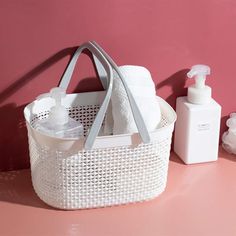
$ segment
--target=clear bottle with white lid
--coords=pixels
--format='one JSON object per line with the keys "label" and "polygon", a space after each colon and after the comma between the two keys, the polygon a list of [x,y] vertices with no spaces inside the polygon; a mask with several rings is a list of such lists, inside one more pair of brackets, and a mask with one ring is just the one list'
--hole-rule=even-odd
{"label": "clear bottle with white lid", "polygon": [[45,133],[45,134],[53,137],[62,138],[78,138],[82,137],[84,133],[83,126],[80,122],[73,119],[69,116],[69,113],[67,109],[62,105],[61,101],[63,97],[65,97],[66,94],[64,90],[58,87],[54,88],[52,88],[49,93],[43,94],[38,97],[37,100],[47,97],[50,97],[55,100],[55,106],[52,107],[47,118],[43,119],[37,121],[35,128],[39,131]]}
{"label": "clear bottle with white lid", "polygon": [[175,128],[174,150],[179,157],[187,164],[200,163],[205,162],[216,161],[218,157],[219,136],[220,130],[221,107],[211,96],[212,91],[210,87],[205,85],[206,76],[210,74],[210,67],[203,65],[194,65],[188,73],[187,77],[196,79],[194,84],[188,88],[188,96],[177,98],[176,108],[177,116],[177,120]]}

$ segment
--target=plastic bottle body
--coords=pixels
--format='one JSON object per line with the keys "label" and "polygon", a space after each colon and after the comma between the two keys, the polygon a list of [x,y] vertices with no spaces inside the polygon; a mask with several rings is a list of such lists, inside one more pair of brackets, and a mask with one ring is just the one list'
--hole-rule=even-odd
{"label": "plastic bottle body", "polygon": [[189,103],[186,97],[180,97],[177,99],[176,110],[178,118],[176,123],[175,132],[174,150],[179,157],[187,164],[199,163],[204,162],[216,161],[218,157],[219,136],[220,128],[221,106],[212,99],[209,103],[201,105]]}
{"label": "plastic bottle body", "polygon": [[38,100],[49,97],[53,99],[55,104],[55,105],[51,107],[49,113],[48,117],[44,119],[38,120],[35,126],[36,129],[41,132],[45,134],[53,137],[62,138],[78,138],[83,137],[84,133],[83,129],[83,125],[80,122],[73,119],[69,116],[69,113],[65,106],[63,106],[62,102],[62,98],[66,96],[65,90],[59,87],[56,87],[51,89],[49,93],[42,94],[36,98]]}
{"label": "plastic bottle body", "polygon": [[62,138],[78,138],[83,137],[84,134],[83,125],[79,122],[71,118],[69,118],[67,123],[63,124],[58,124],[54,122],[51,122],[50,119],[46,118],[47,119],[38,120],[38,121],[35,126],[36,129],[41,132],[45,134],[53,137]]}

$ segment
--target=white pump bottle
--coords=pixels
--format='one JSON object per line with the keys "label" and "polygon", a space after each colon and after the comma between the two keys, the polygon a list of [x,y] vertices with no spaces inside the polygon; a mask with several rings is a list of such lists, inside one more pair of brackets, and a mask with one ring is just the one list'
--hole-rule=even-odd
{"label": "white pump bottle", "polygon": [[210,68],[205,65],[194,65],[187,74],[188,78],[195,78],[195,84],[189,87],[187,97],[181,97],[177,98],[176,109],[178,119],[176,123],[175,131],[174,150],[179,157],[187,164],[200,163],[205,162],[216,161],[218,157],[219,135],[220,129],[221,107],[217,102],[212,99],[211,94],[211,88],[205,85],[206,76],[210,74]]}
{"label": "white pump bottle", "polygon": [[45,134],[53,137],[62,138],[79,138],[83,136],[83,126],[80,122],[73,119],[69,116],[69,113],[66,108],[62,105],[61,101],[64,96],[66,95],[64,90],[58,87],[54,88],[52,88],[49,93],[43,94],[38,97],[37,96],[37,100],[47,97],[50,97],[55,100],[55,106],[52,107],[47,118],[43,119],[37,121],[35,128],[41,132],[45,133]]}

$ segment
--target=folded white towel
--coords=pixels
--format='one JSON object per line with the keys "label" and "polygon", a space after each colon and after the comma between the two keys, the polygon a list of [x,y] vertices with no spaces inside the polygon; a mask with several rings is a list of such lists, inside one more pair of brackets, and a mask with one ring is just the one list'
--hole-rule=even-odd
{"label": "folded white towel", "polygon": [[[161,113],[158,101],[157,102],[156,96],[155,85],[151,77],[150,72],[146,68],[139,66],[120,66],[119,68],[134,98],[139,108],[144,120],[148,130],[152,131],[156,129],[161,119]],[[115,73],[114,78],[113,91],[111,99],[111,102],[105,122],[104,133],[107,134],[119,134],[134,133],[138,131],[135,123],[131,109],[126,92],[121,81],[119,77]]]}

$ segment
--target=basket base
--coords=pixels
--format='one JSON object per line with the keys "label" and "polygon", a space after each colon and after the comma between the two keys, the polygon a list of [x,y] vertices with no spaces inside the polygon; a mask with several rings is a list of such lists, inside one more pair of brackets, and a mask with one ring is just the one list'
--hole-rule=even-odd
{"label": "basket base", "polygon": [[165,190],[166,186],[163,187],[163,189],[159,189],[159,191],[154,195],[147,198],[134,201],[130,201],[121,203],[117,203],[105,205],[101,205],[85,207],[74,207],[62,206],[60,203],[52,202],[45,201],[45,197],[37,193],[37,191],[33,185],[35,191],[37,196],[38,196],[40,200],[41,200],[46,204],[51,207],[58,209],[67,211],[76,210],[96,209],[101,208],[115,207],[128,205],[133,204],[141,203],[150,201],[155,199],[161,195]]}

